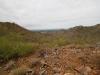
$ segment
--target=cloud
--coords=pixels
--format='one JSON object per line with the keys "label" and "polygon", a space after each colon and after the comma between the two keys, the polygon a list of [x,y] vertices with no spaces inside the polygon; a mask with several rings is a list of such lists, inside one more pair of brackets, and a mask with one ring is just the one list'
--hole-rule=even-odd
{"label": "cloud", "polygon": [[14,22],[28,29],[46,29],[63,28],[67,28],[72,27],[76,25],[93,25],[99,23],[100,23],[100,13],[99,15],[100,11],[100,0],[0,0],[0,21],[5,21]]}

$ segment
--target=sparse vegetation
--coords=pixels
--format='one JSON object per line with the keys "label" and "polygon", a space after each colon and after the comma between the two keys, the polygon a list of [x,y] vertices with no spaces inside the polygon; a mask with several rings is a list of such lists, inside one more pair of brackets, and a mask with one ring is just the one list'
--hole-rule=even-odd
{"label": "sparse vegetation", "polygon": [[48,32],[44,34],[45,33],[34,33],[34,34],[31,32],[21,27],[14,23],[4,22],[0,22],[0,37],[1,35],[0,40],[0,59],[4,60],[8,61],[7,60],[20,57],[28,54],[29,53],[34,52],[35,50],[38,46],[38,44],[42,44],[43,45],[45,43],[49,45],[47,46],[53,46],[51,47],[59,46],[70,45],[68,44],[76,45],[80,45],[84,46],[88,44],[96,44],[100,43],[99,37],[100,31],[100,26],[99,24],[95,26],[87,27],[79,26],[71,28],[67,30],[63,30],[51,32],[48,33]]}
{"label": "sparse vegetation", "polygon": [[12,72],[8,75],[26,75],[27,70],[26,66],[22,66],[18,68],[11,71]]}
{"label": "sparse vegetation", "polygon": [[86,45],[88,43],[84,42],[86,41],[78,38],[74,38],[76,39],[73,39],[71,43],[75,45]]}
{"label": "sparse vegetation", "polygon": [[[92,65],[92,67],[98,66],[100,69],[100,66],[99,53],[97,55],[97,51],[93,51],[95,50],[95,46],[96,44],[100,44],[100,24],[99,24],[95,26],[86,27],[80,26],[74,27],[67,30],[61,30],[52,32],[38,33],[30,32],[30,31],[23,28],[14,23],[4,22],[0,22],[0,63],[2,63],[2,60],[8,62],[4,68],[1,64],[0,67],[0,72],[2,72],[3,74],[4,70],[6,70],[5,75],[7,71],[7,75],[25,75],[27,70],[26,66],[33,69],[35,70],[38,75],[39,71],[39,68],[37,67],[41,67],[40,63],[38,63],[40,59],[45,57],[46,62],[50,65],[54,65],[52,67],[56,65],[56,66],[59,65],[64,66],[66,65],[71,68],[74,67],[81,65],[81,64]],[[10,59],[14,59],[18,58],[18,62],[17,60],[16,63]],[[36,51],[36,54],[29,55],[29,54],[34,52]],[[16,68],[12,68],[15,63]],[[19,67],[19,66],[23,64],[25,65],[25,66]],[[98,46],[97,50],[99,51],[100,47]],[[47,71],[50,71],[49,67],[48,69],[47,67]],[[37,50],[38,47],[38,51],[35,50]],[[30,57],[25,57],[28,56]],[[12,61],[9,61],[10,60]]]}
{"label": "sparse vegetation", "polygon": [[39,59],[37,58],[35,58],[29,61],[31,62],[28,63],[28,67],[33,68],[35,65],[36,67],[39,62]]}
{"label": "sparse vegetation", "polygon": [[95,45],[99,43],[100,41],[99,37],[100,39],[100,24],[98,24],[98,25],[86,27],[82,26],[78,26],[68,29],[66,35],[67,35],[66,38],[74,41],[72,43],[84,44],[82,45],[86,44]]}
{"label": "sparse vegetation", "polygon": [[10,68],[14,67],[15,61],[12,60],[8,62],[4,68],[4,70],[7,70],[5,71],[12,69]]}
{"label": "sparse vegetation", "polygon": [[52,41],[51,46],[55,47],[53,46],[57,45],[55,46],[62,46],[67,45],[67,40],[60,38],[61,39],[53,40],[53,43]]}
{"label": "sparse vegetation", "polygon": [[34,52],[36,48],[38,45],[39,44],[32,43],[28,43],[17,41],[11,41],[9,38],[8,36],[8,38],[3,36],[4,37],[0,37],[0,58],[3,60],[7,61],[11,59],[17,58],[25,55],[29,53]]}

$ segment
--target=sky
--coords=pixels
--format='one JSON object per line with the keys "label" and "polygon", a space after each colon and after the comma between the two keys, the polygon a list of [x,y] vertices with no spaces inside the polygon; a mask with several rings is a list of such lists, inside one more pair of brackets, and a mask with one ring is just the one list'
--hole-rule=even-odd
{"label": "sky", "polygon": [[27,29],[34,30],[52,29],[64,29],[72,27],[81,25],[84,26],[89,26],[93,25],[100,24],[100,0],[0,0],[0,21],[3,22],[14,22],[23,27]]}

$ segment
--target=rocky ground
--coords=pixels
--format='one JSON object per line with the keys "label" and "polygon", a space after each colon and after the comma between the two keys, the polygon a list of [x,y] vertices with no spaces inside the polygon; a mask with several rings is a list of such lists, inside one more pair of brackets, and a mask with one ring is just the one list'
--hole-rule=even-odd
{"label": "rocky ground", "polygon": [[[11,73],[13,72],[11,71],[15,71],[13,70],[17,69],[22,66],[26,66],[24,67],[28,69],[25,71],[26,75],[32,75],[33,72],[33,75],[100,75],[100,53],[99,49],[97,49],[93,47],[85,47],[83,48],[79,47],[75,48],[77,47],[63,46],[62,47],[52,48],[46,48],[48,49],[40,53],[37,52],[34,54],[29,55],[31,56],[20,58],[17,60],[9,62],[6,64],[0,65],[0,75],[15,75]],[[23,75],[25,74],[21,74],[19,75]]]}

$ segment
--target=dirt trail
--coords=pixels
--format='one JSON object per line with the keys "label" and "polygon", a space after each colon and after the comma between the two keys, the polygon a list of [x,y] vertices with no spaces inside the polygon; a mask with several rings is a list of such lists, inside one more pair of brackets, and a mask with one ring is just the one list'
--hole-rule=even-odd
{"label": "dirt trail", "polygon": [[[67,46],[61,46],[63,47],[52,48],[48,48],[41,56],[43,57],[39,57],[40,53],[32,54],[30,56],[22,58],[19,58],[18,61],[16,61],[19,66],[25,65],[26,67],[30,67],[30,69],[34,70],[35,74],[33,75],[36,75],[43,71],[46,74],[41,74],[44,75],[82,75],[83,71],[84,72],[88,73],[88,74],[83,73],[85,74],[83,75],[98,75],[100,74],[100,70],[96,60],[98,59],[97,56],[97,55],[96,51],[91,49],[92,48],[78,48],[72,47],[74,48]],[[89,68],[88,69],[88,70],[82,71],[84,70],[83,67],[82,67],[83,65]],[[44,64],[41,64],[40,60],[43,60],[44,60]],[[39,62],[33,61],[38,58]],[[90,73],[86,72],[86,71],[90,70],[91,68],[91,72],[88,72]],[[9,73],[4,73],[4,75],[9,75]],[[30,64],[35,63],[35,65],[33,66]],[[1,72],[3,71],[1,70],[0,70]],[[99,52],[98,53],[100,56]],[[82,68],[83,70],[81,70]],[[34,62],[31,62],[32,61]]]}

